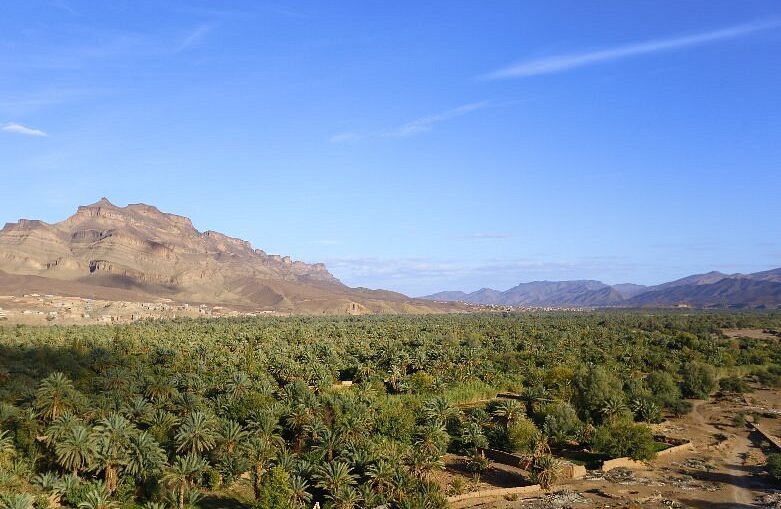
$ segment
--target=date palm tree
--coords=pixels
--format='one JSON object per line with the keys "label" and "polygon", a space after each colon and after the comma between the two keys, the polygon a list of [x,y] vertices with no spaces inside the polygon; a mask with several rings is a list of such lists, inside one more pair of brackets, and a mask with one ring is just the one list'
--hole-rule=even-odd
{"label": "date palm tree", "polygon": [[488,446],[488,440],[485,435],[482,428],[478,423],[470,422],[462,429],[461,439],[464,447],[472,449],[484,448]]}
{"label": "date palm tree", "polygon": [[218,434],[218,439],[221,447],[227,455],[233,454],[235,448],[247,438],[248,432],[236,421],[232,420],[228,420],[223,422],[222,426]]}
{"label": "date palm tree", "polygon": [[543,490],[547,490],[554,484],[558,477],[558,472],[560,464],[558,460],[553,456],[549,454],[545,454],[535,459],[534,463],[532,466],[532,474],[533,480],[537,482]]}
{"label": "date palm tree", "polygon": [[161,482],[175,493],[178,509],[184,509],[185,503],[185,496],[192,484],[194,479],[200,475],[207,466],[206,462],[201,457],[194,454],[189,454],[185,456],[179,456],[171,466],[164,470]]}
{"label": "date palm tree", "polygon": [[329,461],[317,468],[314,478],[316,482],[315,486],[322,489],[326,492],[329,499],[334,500],[338,493],[347,487],[351,487],[356,484],[356,477],[350,473],[350,469],[347,463],[340,461]]}
{"label": "date palm tree", "polygon": [[158,409],[151,413],[145,421],[149,426],[149,431],[160,444],[169,444],[173,430],[180,422],[179,418],[175,415],[163,409]]}
{"label": "date palm tree", "polygon": [[628,409],[623,400],[616,396],[610,396],[601,404],[600,412],[604,420],[609,422],[624,414]]}
{"label": "date palm tree", "polygon": [[167,401],[172,398],[177,393],[177,389],[172,384],[165,380],[157,379],[147,385],[145,392],[146,397],[152,401],[158,403]]}
{"label": "date palm tree", "polygon": [[77,391],[73,385],[72,381],[60,372],[55,372],[42,380],[36,392],[35,405],[36,409],[44,420],[53,420],[67,412],[72,412],[75,408]]}
{"label": "date palm tree", "polygon": [[214,429],[213,420],[203,412],[199,411],[194,411],[184,418],[175,438],[177,446],[177,452],[186,452],[198,454],[208,451],[215,447],[217,435]]}
{"label": "date palm tree", "polygon": [[513,399],[503,399],[498,402],[492,413],[493,416],[498,418],[503,423],[505,427],[509,427],[516,420],[525,416],[526,414],[525,406],[518,401]]}
{"label": "date palm tree", "polygon": [[459,417],[461,413],[460,409],[446,400],[444,397],[438,396],[425,402],[422,411],[424,417],[429,424],[436,424],[438,423],[447,426],[451,420]]}
{"label": "date palm tree", "polygon": [[326,496],[327,499],[331,501],[330,507],[334,509],[354,509],[361,500],[360,492],[353,486],[349,485],[345,486],[342,486],[335,494]]}
{"label": "date palm tree", "polygon": [[142,396],[136,395],[129,400],[127,404],[123,408],[123,413],[131,420],[135,422],[145,422],[153,410],[152,406],[148,400]]}
{"label": "date palm tree", "polygon": [[418,448],[413,449],[410,457],[408,460],[408,464],[411,472],[417,479],[422,480],[426,478],[433,470],[443,468],[444,464],[441,460],[441,456],[438,454],[432,454],[429,452]]}
{"label": "date palm tree", "polygon": [[78,504],[78,509],[118,509],[120,505],[119,503],[110,499],[107,488],[96,487],[88,491],[84,496],[84,500]]}
{"label": "date palm tree", "polygon": [[284,418],[284,425],[294,434],[295,438],[294,449],[296,452],[300,451],[303,445],[304,435],[304,431],[306,427],[310,422],[312,417],[312,409],[302,403],[294,403],[289,411]]}
{"label": "date palm tree", "polygon": [[165,452],[151,435],[145,431],[131,435],[128,445],[128,457],[125,471],[136,478],[143,480],[159,472],[166,463],[166,456]]}
{"label": "date palm tree", "polygon": [[279,433],[279,428],[276,416],[268,411],[256,414],[248,424],[249,437],[241,446],[244,456],[253,464],[252,475],[253,488],[256,498],[260,496],[262,478],[276,456],[278,450],[284,445],[284,441]]}
{"label": "date palm tree", "polygon": [[294,508],[299,509],[308,508],[311,502],[312,496],[308,491],[309,485],[307,481],[298,475],[293,475],[290,479],[291,499],[290,501]]}
{"label": "date palm tree", "polygon": [[79,472],[90,468],[93,464],[96,458],[97,450],[97,436],[91,429],[81,424],[77,424],[69,429],[63,436],[61,441],[55,444],[55,449],[57,462],[64,468],[71,471],[74,475],[78,476]]}
{"label": "date palm tree", "polygon": [[119,470],[127,465],[129,461],[129,451],[131,434],[135,429],[127,419],[119,414],[112,414],[98,423],[95,428],[97,436],[97,444],[96,465],[103,471],[106,491],[109,495],[115,491],[119,479]]}
{"label": "date palm tree", "polygon": [[5,494],[0,497],[0,509],[34,509],[34,498],[31,494],[25,493],[18,494]]}
{"label": "date palm tree", "polygon": [[291,474],[295,472],[297,460],[297,455],[293,453],[286,447],[283,445],[276,455],[276,465]]}
{"label": "date palm tree", "polygon": [[343,446],[345,442],[343,434],[339,431],[328,428],[326,428],[323,432],[314,449],[321,453],[328,462],[332,461],[337,451]]}
{"label": "date palm tree", "polygon": [[8,462],[8,461],[16,456],[16,450],[14,444],[13,438],[8,430],[0,430],[0,466],[2,466]]}
{"label": "date palm tree", "polygon": [[450,436],[442,424],[433,425],[418,427],[414,442],[416,451],[421,451],[427,456],[432,458],[439,459],[445,453],[450,440]]}
{"label": "date palm tree", "polygon": [[395,470],[390,462],[384,459],[382,459],[367,468],[367,475],[373,488],[379,493],[384,495],[388,495],[392,492],[393,480]]}
{"label": "date palm tree", "polygon": [[239,371],[234,373],[230,379],[225,383],[225,393],[233,400],[240,398],[249,392],[252,387],[252,383],[247,374],[241,371]]}

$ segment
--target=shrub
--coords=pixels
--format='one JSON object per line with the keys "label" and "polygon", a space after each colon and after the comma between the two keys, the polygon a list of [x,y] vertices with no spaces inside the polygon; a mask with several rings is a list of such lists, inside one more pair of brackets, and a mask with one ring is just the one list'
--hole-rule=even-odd
{"label": "shrub", "polygon": [[781,367],[775,365],[771,365],[765,370],[760,370],[755,373],[759,382],[764,386],[773,387],[781,387]]}
{"label": "shrub", "polygon": [[613,458],[624,457],[629,457],[636,460],[652,459],[655,455],[655,443],[651,430],[646,425],[636,424],[627,420],[621,420],[603,425],[596,429],[592,441],[592,448],[594,452],[605,454]]}
{"label": "shrub", "polygon": [[660,408],[655,402],[648,398],[642,398],[644,399],[639,399],[632,402],[632,409],[635,416],[635,420],[651,423],[656,423],[661,422],[662,418]]}
{"label": "shrub", "polygon": [[684,400],[678,400],[669,406],[669,409],[674,416],[680,417],[688,414],[692,411],[693,407],[692,403],[688,401]]}
{"label": "shrub", "polygon": [[556,443],[562,443],[575,438],[578,434],[583,424],[578,417],[574,408],[569,404],[564,402],[547,405],[544,410],[544,418],[543,431]]}
{"label": "shrub", "polygon": [[699,399],[706,399],[709,395],[716,387],[715,374],[713,367],[705,364],[692,362],[683,367],[683,380],[681,388],[684,396]]}
{"label": "shrub", "polygon": [[435,379],[432,375],[424,371],[417,371],[407,379],[407,389],[414,394],[422,394],[430,392],[434,389]]}
{"label": "shrub", "polygon": [[282,468],[277,466],[272,468],[263,478],[258,496],[255,503],[254,507],[258,509],[288,509],[291,507],[290,502],[293,494],[290,485],[290,475]]}
{"label": "shrub", "polygon": [[380,435],[385,436],[404,443],[411,443],[415,424],[415,414],[413,410],[405,407],[402,402],[393,400],[386,400],[378,407],[374,424],[376,432]]}
{"label": "shrub", "polygon": [[520,418],[511,423],[507,430],[507,443],[508,447],[512,452],[521,453],[529,453],[533,452],[535,446],[541,438],[542,434],[532,421],[527,418]]}
{"label": "shrub", "polygon": [[207,488],[211,490],[216,490],[221,486],[222,482],[222,477],[218,469],[214,468],[208,468],[204,475],[205,483],[204,483]]}
{"label": "shrub", "polygon": [[574,379],[575,391],[575,404],[584,420],[590,422],[601,423],[604,417],[604,404],[607,400],[622,405],[626,397],[621,389],[622,385],[616,377],[599,366],[593,366],[579,371]]}
{"label": "shrub", "polygon": [[555,483],[558,478],[558,474],[560,463],[556,458],[549,454],[546,454],[535,459],[532,468],[532,478],[543,490],[547,490]]}
{"label": "shrub", "polygon": [[719,387],[722,392],[726,393],[730,393],[741,394],[749,391],[750,389],[748,385],[744,379],[739,377],[734,376],[730,376],[724,378],[719,381]]}
{"label": "shrub", "polygon": [[466,492],[466,484],[463,478],[459,477],[452,478],[452,480],[448,489],[448,494],[451,496],[460,495]]}
{"label": "shrub", "polygon": [[774,479],[781,480],[781,454],[777,453],[773,453],[768,456],[766,462],[765,468],[770,476],[771,475]]}
{"label": "shrub", "polygon": [[673,377],[670,373],[663,371],[654,371],[647,376],[645,382],[654,399],[658,405],[668,408],[681,399],[681,392]]}

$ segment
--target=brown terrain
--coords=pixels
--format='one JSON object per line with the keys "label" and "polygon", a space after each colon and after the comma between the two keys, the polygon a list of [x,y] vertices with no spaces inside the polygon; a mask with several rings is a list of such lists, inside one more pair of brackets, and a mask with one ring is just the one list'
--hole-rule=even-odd
{"label": "brown terrain", "polygon": [[[225,306],[243,312],[324,313],[421,313],[454,310],[458,307],[413,299],[394,292],[347,287],[331,274],[323,264],[309,264],[253,248],[249,242],[212,231],[199,232],[187,217],[162,212],[153,206],[138,203],[119,208],[104,198],[95,204],[79,207],[77,213],[62,222],[51,224],[36,220],[22,220],[7,224],[0,232],[0,295],[15,296],[38,294],[78,297],[104,301],[155,302],[167,299],[172,302]],[[52,310],[36,308],[35,313],[48,313]]]}
{"label": "brown terrain", "polygon": [[[453,497],[451,506],[457,509],[477,508],[534,509],[591,507],[596,508],[695,508],[740,509],[754,507],[781,507],[780,485],[766,474],[763,467],[768,453],[781,451],[781,410],[781,391],[755,385],[749,395],[717,395],[709,401],[694,401],[693,412],[681,418],[671,417],[653,427],[655,434],[691,441],[691,447],[652,460],[605,472],[589,470],[582,479],[562,479],[548,492],[537,490],[518,495],[492,494],[494,490],[532,484],[527,471],[494,462],[478,481],[463,468],[464,458],[448,454],[445,469],[436,480],[453,494],[454,480],[460,478],[461,493],[475,493],[463,501]],[[762,435],[755,426],[761,427],[772,439]]]}

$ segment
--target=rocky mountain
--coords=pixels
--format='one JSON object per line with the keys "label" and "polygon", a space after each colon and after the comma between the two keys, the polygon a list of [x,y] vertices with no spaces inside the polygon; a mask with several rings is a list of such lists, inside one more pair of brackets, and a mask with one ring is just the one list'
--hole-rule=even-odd
{"label": "rocky mountain", "polygon": [[585,280],[581,281],[538,281],[520,284],[504,292],[486,288],[468,294],[463,292],[442,292],[424,297],[426,299],[445,301],[454,300],[474,304],[540,307],[600,306],[616,304],[624,300],[621,294],[613,288],[598,281]]}
{"label": "rocky mountain", "polygon": [[627,305],[646,306],[650,305],[663,306],[681,304],[702,308],[774,308],[781,307],[781,282],[759,280],[741,276],[729,276],[712,283],[684,285],[679,285],[659,290],[652,290],[638,295],[628,300]]}
{"label": "rocky mountain", "polygon": [[458,292],[442,292],[422,298],[443,301],[457,301],[475,304],[538,307],[668,307],[684,305],[701,308],[781,308],[781,268],[750,274],[726,274],[715,272],[694,275],[654,286],[645,286],[628,283],[611,286],[598,281],[539,281],[521,284],[503,292],[485,288],[472,293]]}
{"label": "rocky mountain", "polygon": [[750,274],[746,276],[751,279],[763,281],[768,281],[781,282],[781,268]]}
{"label": "rocky mountain", "polygon": [[623,298],[628,299],[646,291],[648,287],[644,285],[635,284],[631,283],[624,283],[620,284],[611,285]]}
{"label": "rocky mountain", "polygon": [[0,232],[0,293],[35,288],[45,292],[113,299],[134,300],[164,297],[179,301],[240,306],[257,309],[309,312],[412,312],[442,309],[397,293],[349,288],[329,273],[324,264],[309,264],[253,248],[249,242],[212,231],[199,232],[187,217],[162,212],[151,205],[139,204],[117,207],[104,198],[98,202],[78,209],[75,215],[55,224],[23,219],[6,225]]}

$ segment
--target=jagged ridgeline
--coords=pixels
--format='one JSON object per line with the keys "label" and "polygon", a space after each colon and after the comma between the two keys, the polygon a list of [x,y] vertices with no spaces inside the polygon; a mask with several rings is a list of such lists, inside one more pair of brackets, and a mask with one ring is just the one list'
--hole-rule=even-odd
{"label": "jagged ridgeline", "polygon": [[164,297],[186,301],[300,312],[426,312],[446,309],[438,305],[414,300],[393,292],[349,288],[332,275],[322,263],[310,264],[255,249],[249,242],[212,231],[199,232],[187,217],[162,212],[153,206],[138,203],[119,208],[104,198],[91,205],[79,207],[77,213],[62,222],[50,224],[37,220],[23,220],[7,224],[0,232],[0,291],[11,293],[36,291],[117,300],[134,300]]}

